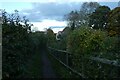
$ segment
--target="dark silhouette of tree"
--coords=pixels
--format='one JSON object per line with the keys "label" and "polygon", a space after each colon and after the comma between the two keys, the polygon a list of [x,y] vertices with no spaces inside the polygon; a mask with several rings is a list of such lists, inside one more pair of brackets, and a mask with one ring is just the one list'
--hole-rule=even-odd
{"label": "dark silhouette of tree", "polygon": [[110,36],[116,35],[120,36],[120,7],[117,7],[111,11],[109,15],[108,22],[108,31]]}
{"label": "dark silhouette of tree", "polygon": [[[30,31],[31,33],[30,27],[31,29],[31,25],[29,25],[26,19],[22,20],[19,15],[17,10],[14,11],[16,12],[12,14],[8,14],[4,9],[2,12],[2,40],[2,60],[3,64],[2,65],[3,79],[6,78],[16,78],[21,76],[24,72],[23,65],[24,65],[27,58],[31,53],[32,50],[30,44],[31,44],[30,41],[31,40],[29,36]],[[24,24],[21,24],[22,23]]]}
{"label": "dark silhouette of tree", "polygon": [[54,47],[56,39],[56,37],[52,29],[51,30],[50,28],[46,30],[47,40],[47,46],[50,46]]}
{"label": "dark silhouette of tree", "polygon": [[107,6],[102,6],[98,7],[95,11],[96,12],[93,12],[90,16],[90,24],[89,22],[90,27],[93,27],[93,29],[106,29],[107,24],[108,22],[107,21],[110,10],[111,9]]}
{"label": "dark silhouette of tree", "polygon": [[79,13],[80,18],[79,16],[80,19],[79,24],[82,25],[87,25],[88,27],[89,23],[89,18],[90,20],[89,15],[91,15],[96,9],[97,8],[100,6],[99,3],[95,2],[84,2],[81,7]]}
{"label": "dark silhouette of tree", "polygon": [[93,13],[91,12],[94,12],[96,8],[98,8],[100,5],[96,2],[86,2],[84,3],[83,3],[80,9],[80,11],[72,11],[67,15],[65,17],[68,22],[68,26],[71,27],[72,31],[73,29],[74,31],[75,27],[79,27],[83,25],[87,25],[88,27],[89,21],[89,15]]}
{"label": "dark silhouette of tree", "polygon": [[70,26],[73,31],[75,28],[78,24],[79,19],[79,15],[77,11],[71,11],[67,16],[66,14],[66,19],[68,22],[68,26]]}

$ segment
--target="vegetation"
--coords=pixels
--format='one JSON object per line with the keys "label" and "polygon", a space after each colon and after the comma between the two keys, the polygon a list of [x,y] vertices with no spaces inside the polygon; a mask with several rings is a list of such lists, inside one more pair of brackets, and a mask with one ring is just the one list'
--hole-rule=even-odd
{"label": "vegetation", "polygon": [[3,28],[2,32],[3,30],[2,38],[3,36],[2,40],[3,46],[3,50],[2,50],[4,54],[2,56],[4,57],[2,58],[3,64],[1,65],[5,66],[1,69],[3,69],[3,78],[9,77],[9,76],[13,77],[17,76],[17,77],[21,76],[19,75],[22,74],[23,70],[23,64],[24,64],[23,60],[27,59],[25,58],[28,57],[29,54],[26,53],[30,53],[29,50],[30,52],[30,48],[28,47],[30,43],[28,43],[29,41],[28,29],[30,32],[30,27],[27,23],[26,21],[27,21],[25,18],[25,25],[22,25],[19,23],[20,19],[19,21],[19,16],[17,15],[14,19],[14,17],[17,13],[17,11],[15,12],[16,13],[9,16],[7,16],[7,14],[4,10],[2,14],[3,19],[2,30]]}
{"label": "vegetation", "polygon": [[49,53],[48,56],[50,60],[52,63],[52,67],[54,68],[55,72],[58,76],[58,78],[69,78],[67,79],[72,78],[78,78],[78,76],[74,74],[67,69],[59,62],[54,58],[53,59],[53,55],[52,57]]}
{"label": "vegetation", "polygon": [[[2,72],[3,79],[8,78],[20,78],[25,76],[27,68],[26,70],[25,66],[28,64],[25,64],[29,61],[29,57],[31,60],[31,56],[32,56],[37,54],[39,54],[34,51],[39,51],[39,50],[46,47],[46,42],[45,38],[44,33],[40,32],[34,32],[36,33],[31,32],[31,24],[28,24],[28,20],[24,17],[23,18],[23,22],[21,18],[20,20],[20,17],[18,13],[18,11],[14,11],[16,12],[13,14],[7,14],[7,12],[3,11],[2,12],[2,16],[3,20],[2,27],[2,45],[3,43],[2,48],[3,49],[2,51],[3,55],[2,53],[2,60],[3,64],[1,65],[3,66],[2,69],[3,74]],[[35,76],[28,76],[30,78]],[[41,75],[40,73],[39,75]],[[22,24],[23,23],[25,24]]]}
{"label": "vegetation", "polygon": [[[120,65],[119,60],[120,62],[120,50],[119,45],[120,47],[119,25],[120,27],[119,11],[120,11],[119,7],[116,8],[112,10],[107,6],[102,6],[97,3],[91,2],[89,3],[83,3],[82,7],[81,7],[80,11],[72,11],[67,15],[65,17],[68,22],[68,24],[66,28],[61,32],[59,39],[59,43],[55,43],[54,47],[60,49],[68,51],[71,55],[72,57],[70,58],[71,62],[72,65],[70,66],[87,77],[96,78],[101,78],[108,79],[109,77],[112,78],[118,78],[119,71],[118,73],[117,69],[119,69],[119,67],[113,66],[111,62],[111,65],[105,64],[103,63],[106,62],[108,60],[114,61],[113,63],[117,65]],[[89,59],[92,57],[96,57],[98,59],[98,61]],[[105,62],[100,62],[99,59],[100,60],[102,60]],[[62,52],[61,55],[62,57]],[[88,67],[89,66],[91,67]]]}
{"label": "vegetation", "polygon": [[28,79],[34,78],[32,79],[38,79],[42,78],[42,68],[41,64],[42,66],[41,55],[41,51],[39,50],[35,50],[34,52],[34,56],[33,54],[28,61],[26,63],[24,67],[25,72],[24,73],[22,77],[23,78],[27,78],[25,79],[29,78]]}
{"label": "vegetation", "polygon": [[105,30],[108,22],[108,16],[110,12],[110,8],[107,6],[102,6],[98,7],[95,11],[96,12],[93,12],[90,16],[90,21],[89,25],[95,29],[101,29]]}
{"label": "vegetation", "polygon": [[112,10],[109,14],[110,14],[108,20],[108,27],[109,25],[108,29],[109,35],[112,36],[116,35],[120,36],[120,31],[119,33],[120,29],[120,13],[119,15],[120,11],[120,7],[116,7],[116,8]]}
{"label": "vegetation", "polygon": [[71,11],[68,15],[67,14],[65,18],[68,22],[68,26],[71,27],[72,31],[74,28],[75,27],[79,27],[83,25],[89,25],[89,17],[92,13],[93,12],[97,9],[95,8],[98,8],[100,5],[96,2],[86,2],[84,3],[83,3],[80,9],[80,11]]}
{"label": "vegetation", "polygon": [[56,38],[54,33],[53,30],[49,29],[48,28],[46,32],[47,36],[47,46],[49,46],[54,47],[56,42]]}
{"label": "vegetation", "polygon": [[[28,19],[25,18],[27,17],[23,17],[23,21],[20,17],[17,10],[14,14],[7,14],[4,10],[2,13],[3,22],[2,24],[3,34],[2,32],[3,51],[2,49],[3,55],[2,59],[3,63],[3,78],[16,78],[25,77],[27,74],[27,77],[41,77],[37,75],[41,74],[41,72],[38,73],[39,69],[41,63],[40,62],[38,67],[37,63],[41,60],[37,57],[41,55],[37,52],[40,50],[44,50],[48,47],[50,47],[58,49],[65,50],[72,54],[69,56],[68,54],[68,57],[71,63],[70,66],[71,67],[84,75],[88,78],[102,78],[106,79],[111,78],[117,78],[119,77],[120,63],[120,31],[120,7],[116,7],[116,8],[112,10],[107,6],[102,6],[100,5],[96,2],[84,2],[79,11],[71,11],[68,15],[64,16],[68,23],[67,27],[62,31],[57,34],[56,34],[51,30],[53,29],[47,29],[46,32],[41,32],[37,31],[35,32],[31,32],[31,27],[32,25],[28,23]],[[64,77],[70,78],[74,76],[68,71],[60,64],[58,62],[51,58],[51,61],[54,63],[53,66],[59,75],[59,76]],[[32,64],[37,66],[37,68],[31,65],[27,70],[26,67],[30,65],[26,63],[29,62],[29,57],[37,62],[31,61],[30,60],[31,64],[32,65]],[[66,58],[65,54],[61,55],[58,53],[60,59],[61,57]]]}
{"label": "vegetation", "polygon": [[[119,50],[118,45],[120,41],[119,40],[119,7],[116,8],[112,10],[107,6],[101,6],[97,3],[92,2],[88,3],[83,3],[82,7],[81,7],[80,11],[73,11],[68,14],[66,18],[68,22],[68,27],[72,29],[70,30],[69,31],[67,27],[63,30],[61,35],[62,37],[59,42],[62,44],[66,43],[66,46],[63,46],[65,51],[65,48],[68,51],[75,54],[80,54],[79,52],[86,54],[90,54],[97,51],[97,53],[98,53],[102,52],[106,54],[111,52],[119,54]],[[82,15],[78,12],[82,12],[87,15],[87,22],[86,24],[81,26],[79,22],[83,22],[79,19],[85,20],[86,18],[81,18],[80,16]],[[63,40],[66,42],[62,42]],[[87,24],[89,24],[90,25],[86,25]],[[113,23],[112,21],[113,19]],[[75,25],[72,25],[73,24]]]}

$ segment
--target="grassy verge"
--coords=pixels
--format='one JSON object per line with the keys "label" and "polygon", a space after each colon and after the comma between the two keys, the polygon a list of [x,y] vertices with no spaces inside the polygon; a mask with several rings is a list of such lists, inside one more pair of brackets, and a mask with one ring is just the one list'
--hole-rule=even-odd
{"label": "grassy verge", "polygon": [[76,74],[73,74],[66,68],[53,57],[52,55],[48,54],[48,56],[51,62],[52,62],[52,66],[55,71],[55,72],[58,76],[60,78],[76,78],[75,75]]}

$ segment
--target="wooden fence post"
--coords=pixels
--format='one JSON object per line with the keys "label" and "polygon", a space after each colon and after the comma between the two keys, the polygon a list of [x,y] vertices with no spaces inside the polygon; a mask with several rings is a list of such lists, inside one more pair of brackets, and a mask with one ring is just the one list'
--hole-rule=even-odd
{"label": "wooden fence post", "polygon": [[68,60],[68,53],[66,53],[66,63],[69,67]]}

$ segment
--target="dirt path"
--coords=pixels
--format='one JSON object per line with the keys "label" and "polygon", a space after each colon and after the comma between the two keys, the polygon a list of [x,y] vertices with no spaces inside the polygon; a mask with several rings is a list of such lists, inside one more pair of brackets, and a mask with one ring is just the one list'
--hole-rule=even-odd
{"label": "dirt path", "polygon": [[52,65],[49,59],[48,58],[47,53],[46,52],[42,52],[42,61],[43,73],[43,78],[56,78],[56,76],[52,67]]}

